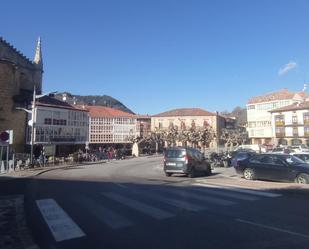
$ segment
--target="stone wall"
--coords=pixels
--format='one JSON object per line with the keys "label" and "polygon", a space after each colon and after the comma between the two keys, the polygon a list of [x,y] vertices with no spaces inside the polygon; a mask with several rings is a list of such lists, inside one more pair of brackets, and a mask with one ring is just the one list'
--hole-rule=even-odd
{"label": "stone wall", "polygon": [[26,120],[26,112],[18,110],[16,110],[16,107],[25,107],[30,103],[32,91],[33,91],[35,85],[38,92],[41,92],[42,84],[42,69],[40,69],[7,42],[0,38],[0,113],[0,131],[7,130],[13,130],[14,135],[13,146],[16,152],[24,152],[25,148]]}

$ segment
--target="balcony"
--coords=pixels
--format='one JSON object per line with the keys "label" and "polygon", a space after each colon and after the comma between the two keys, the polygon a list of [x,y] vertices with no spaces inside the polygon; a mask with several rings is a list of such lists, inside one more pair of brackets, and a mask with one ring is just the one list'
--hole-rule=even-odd
{"label": "balcony", "polygon": [[285,137],[285,132],[281,132],[277,133],[276,131],[276,136],[277,138],[281,138]]}
{"label": "balcony", "polygon": [[285,124],[285,122],[280,120],[281,121],[275,121],[275,126],[284,126]]}

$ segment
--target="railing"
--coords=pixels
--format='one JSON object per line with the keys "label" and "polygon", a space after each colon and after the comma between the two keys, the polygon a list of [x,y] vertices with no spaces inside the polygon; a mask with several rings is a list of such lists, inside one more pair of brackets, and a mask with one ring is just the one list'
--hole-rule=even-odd
{"label": "railing", "polygon": [[284,126],[285,124],[285,122],[283,121],[275,121],[275,125],[278,126]]}

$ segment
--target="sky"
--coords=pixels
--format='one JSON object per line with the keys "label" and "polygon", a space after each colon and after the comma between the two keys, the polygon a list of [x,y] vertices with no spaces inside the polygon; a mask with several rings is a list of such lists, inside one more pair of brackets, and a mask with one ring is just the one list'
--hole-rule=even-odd
{"label": "sky", "polygon": [[238,0],[147,0],[57,1],[12,0],[1,2],[0,35],[29,58],[33,59],[37,38],[41,35],[44,68],[43,91],[67,91],[74,94],[89,95],[109,95],[119,100],[134,112],[142,114],[154,114],[176,108],[191,107],[199,107],[211,111],[230,111],[237,106],[245,106],[250,97],[285,88],[295,91],[301,91],[305,82],[309,82],[309,0],[260,0],[256,1]]}

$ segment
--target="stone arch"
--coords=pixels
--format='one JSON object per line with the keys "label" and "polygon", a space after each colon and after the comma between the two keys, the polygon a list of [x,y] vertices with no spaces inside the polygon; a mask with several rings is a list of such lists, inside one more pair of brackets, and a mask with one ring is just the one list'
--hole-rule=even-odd
{"label": "stone arch", "polygon": [[279,138],[278,145],[288,145],[288,141],[285,139],[281,138],[280,140]]}

